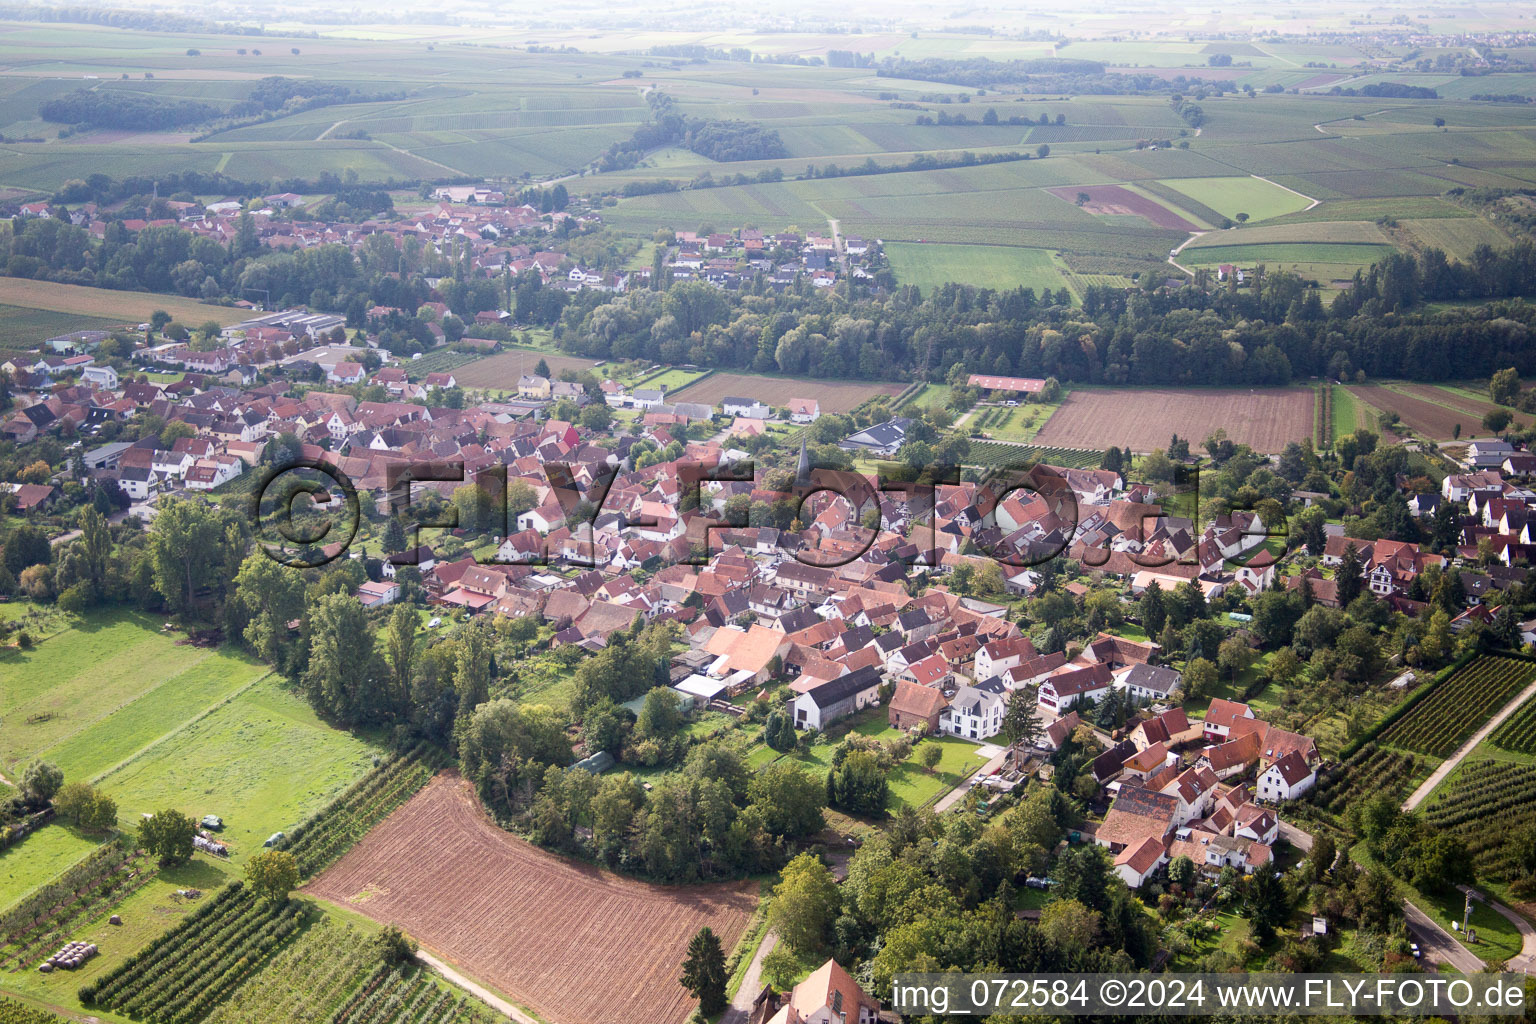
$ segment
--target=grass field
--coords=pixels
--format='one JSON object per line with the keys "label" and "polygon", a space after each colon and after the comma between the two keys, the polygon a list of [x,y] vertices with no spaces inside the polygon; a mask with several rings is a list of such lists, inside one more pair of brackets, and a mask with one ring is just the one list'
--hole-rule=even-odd
{"label": "grass field", "polygon": [[26,653],[7,648],[0,655],[0,710],[7,727],[0,731],[0,764],[7,775],[18,775],[25,762],[38,757],[53,761],[72,779],[92,778],[172,732],[181,725],[266,673],[266,667],[239,653],[176,644],[179,635],[160,632],[157,618],[132,612],[112,611],[77,620],[65,631],[42,642]]}
{"label": "grass field", "polygon": [[1249,221],[1261,221],[1306,209],[1311,204],[1311,199],[1258,177],[1215,177],[1187,179],[1163,179],[1161,183],[1235,221],[1240,213],[1247,213]]}
{"label": "grass field", "polygon": [[0,758],[7,776],[17,776],[27,761],[40,757],[57,763],[68,779],[92,779],[119,802],[119,822],[129,828],[140,814],[173,806],[195,815],[217,813],[225,818],[235,857],[248,856],[271,833],[297,823],[365,769],[375,748],[368,742],[324,725],[300,698],[284,689],[263,665],[240,653],[176,644],[177,634],[161,633],[158,618],[114,610],[81,619],[24,654],[8,648],[0,657],[0,710],[7,727],[0,731]]}
{"label": "grass field", "polygon": [[321,722],[303,700],[270,677],[104,776],[98,785],[118,800],[120,822],[133,822],[141,814],[173,806],[195,817],[214,812],[226,820],[222,836],[237,863],[258,852],[267,836],[296,825],[368,769],[377,748],[363,739],[334,729]]}
{"label": "grass field", "polygon": [[515,393],[519,377],[524,374],[532,374],[541,360],[547,364],[551,372],[557,375],[567,369],[580,370],[590,368],[596,364],[594,360],[524,349],[512,349],[465,364],[453,371],[456,382],[463,387]]}
{"label": "grass field", "polygon": [[225,326],[243,321],[251,314],[247,310],[205,304],[191,299],[150,293],[119,291],[0,276],[0,305],[36,310],[43,310],[136,325],[147,320],[155,310],[164,310],[178,320],[193,327],[210,320]]}
{"label": "grass field", "polygon": [[1029,287],[1037,293],[1046,290],[1054,291],[1066,285],[1065,266],[1049,250],[1002,245],[967,245],[903,242],[891,242],[884,248],[899,283],[916,285],[926,293],[950,281],[998,289]]}
{"label": "grass field", "polygon": [[1249,267],[1262,263],[1272,271],[1291,264],[1324,265],[1353,265],[1366,266],[1382,258],[1392,250],[1389,245],[1315,242],[1245,244],[1230,241],[1231,235],[1226,235],[1229,244],[1188,247],[1180,256],[1180,262],[1195,266],[1215,266],[1227,263]]}
{"label": "grass field", "polygon": [[0,910],[9,907],[34,889],[50,881],[91,852],[100,842],[100,838],[91,838],[61,824],[50,824],[38,830],[20,842],[0,851]]}

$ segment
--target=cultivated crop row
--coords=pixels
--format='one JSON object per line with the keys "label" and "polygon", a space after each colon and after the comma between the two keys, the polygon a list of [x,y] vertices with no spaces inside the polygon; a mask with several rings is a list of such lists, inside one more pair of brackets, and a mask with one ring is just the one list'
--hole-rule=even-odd
{"label": "cultivated crop row", "polygon": [[1494,744],[1507,750],[1529,754],[1536,754],[1536,698],[1532,698],[1520,706],[1515,713],[1495,730],[1490,738]]}
{"label": "cultivated crop row", "polygon": [[329,804],[296,828],[283,842],[283,847],[296,858],[301,875],[307,877],[317,874],[363,837],[370,830],[424,786],[435,770],[431,751],[424,744],[403,755],[391,755],[357,781]]}
{"label": "cultivated crop row", "polygon": [[0,1024],[65,1024],[64,1018],[8,1000],[0,1000]]}
{"label": "cultivated crop row", "polygon": [[483,1006],[454,994],[431,980],[424,969],[419,967],[390,968],[381,966],[362,984],[348,1001],[331,1017],[330,1024],[463,1024],[494,1019]]}
{"label": "cultivated crop row", "polygon": [[1521,871],[1506,843],[1521,826],[1536,821],[1536,765],[1486,760],[1468,763],[1461,768],[1453,788],[1426,811],[1426,820],[1435,826],[1453,831],[1462,837],[1479,873],[1501,880],[1513,880]]}
{"label": "cultivated crop row", "polygon": [[1379,747],[1369,742],[1343,762],[1328,767],[1322,772],[1311,794],[1311,801],[1333,814],[1342,813],[1350,804],[1364,797],[1385,794],[1395,798],[1405,792],[1419,769],[1419,759],[1412,754]]}
{"label": "cultivated crop row", "polygon": [[4,936],[5,944],[25,944],[33,934],[60,912],[104,886],[115,888],[126,880],[127,866],[134,857],[133,846],[115,839],[100,846],[83,860],[64,871],[57,879],[37,889],[0,915],[0,936]]}
{"label": "cultivated crop row", "polygon": [[261,901],[235,881],[197,912],[95,982],[81,987],[78,994],[82,1004],[121,1011],[134,1019],[148,1017],[160,1024],[190,1024],[205,1017],[259,966],[260,962],[299,928],[304,905],[295,900]]}
{"label": "cultivated crop row", "polygon": [[1468,664],[1441,683],[1405,715],[1385,730],[1380,739],[1390,745],[1439,757],[1448,756],[1484,722],[1519,692],[1536,673],[1536,664],[1512,658],[1482,657]]}
{"label": "cultivated crop row", "polygon": [[322,918],[268,962],[258,976],[242,986],[208,1018],[208,1024],[267,1024],[272,1021],[315,1022],[325,1020],[336,1006],[377,963],[377,947],[351,927]]}

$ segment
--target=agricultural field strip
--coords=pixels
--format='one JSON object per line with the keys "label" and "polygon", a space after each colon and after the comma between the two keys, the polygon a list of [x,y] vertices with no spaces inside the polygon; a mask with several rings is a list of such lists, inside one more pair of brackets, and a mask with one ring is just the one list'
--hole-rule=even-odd
{"label": "agricultural field strip", "polygon": [[[142,746],[127,757],[93,776],[91,782],[97,783],[152,752],[162,744],[197,724],[206,718],[237,700],[273,674],[269,671],[244,684],[237,690],[202,710],[194,716],[181,722],[174,728]],[[131,705],[135,701],[131,701],[123,707]]]}
{"label": "agricultural field strip", "polygon": [[[655,886],[611,875],[538,849],[496,828],[486,817],[468,782],[444,772],[306,888],[310,893],[379,920],[399,923],[435,952],[548,1017],[576,1024],[597,1024],[603,1012],[626,993],[636,1018],[659,1021],[682,1017],[686,1011],[685,992],[671,983],[678,958],[698,923],[711,923],[729,948],[745,925],[757,886],[721,884],[680,889]],[[572,917],[567,928],[552,929],[522,912],[545,899],[541,892],[550,885],[565,889]],[[430,864],[408,855],[432,835],[442,853]],[[656,955],[643,962],[661,964],[638,977],[632,965],[647,942]],[[509,945],[524,948],[525,955],[511,962],[496,951]],[[578,973],[585,981],[579,988],[568,983]],[[500,888],[485,885],[490,876],[501,880]],[[620,920],[643,931],[614,927]],[[618,943],[627,952],[621,964]]]}

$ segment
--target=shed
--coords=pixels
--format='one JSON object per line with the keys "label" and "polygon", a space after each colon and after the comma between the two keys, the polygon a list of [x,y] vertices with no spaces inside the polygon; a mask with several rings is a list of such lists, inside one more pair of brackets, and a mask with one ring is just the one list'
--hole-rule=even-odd
{"label": "shed", "polygon": [[674,685],[673,689],[690,697],[697,706],[706,706],[716,698],[724,699],[730,688],[730,684],[725,681],[715,680],[699,674],[693,674]]}

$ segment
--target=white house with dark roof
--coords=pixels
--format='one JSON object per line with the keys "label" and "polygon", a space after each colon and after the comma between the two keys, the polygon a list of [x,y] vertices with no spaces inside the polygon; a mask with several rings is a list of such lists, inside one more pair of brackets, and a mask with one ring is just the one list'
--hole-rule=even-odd
{"label": "white house with dark roof", "polygon": [[1276,760],[1259,775],[1257,782],[1257,794],[1261,799],[1277,801],[1296,799],[1310,790],[1316,782],[1316,771],[1299,752],[1292,750]]}

